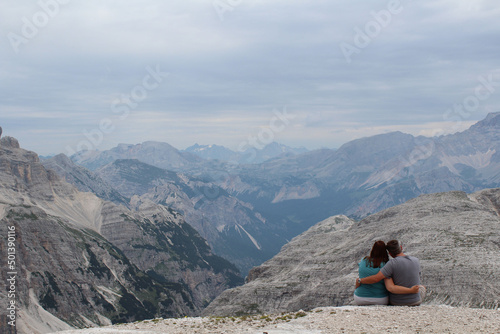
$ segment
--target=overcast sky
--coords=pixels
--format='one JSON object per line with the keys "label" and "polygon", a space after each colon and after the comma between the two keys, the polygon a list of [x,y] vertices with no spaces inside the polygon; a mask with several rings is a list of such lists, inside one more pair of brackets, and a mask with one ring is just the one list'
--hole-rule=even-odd
{"label": "overcast sky", "polygon": [[0,3],[0,122],[4,134],[16,137],[23,147],[41,154],[70,153],[82,148],[108,149],[120,143],[138,143],[150,140],[167,142],[181,150],[193,144],[220,144],[235,150],[243,144],[260,145],[273,140],[292,146],[313,149],[323,147],[335,148],[353,139],[397,130],[415,135],[433,135],[460,131],[500,108],[500,8],[497,1],[470,0],[392,1],[212,0],[85,0],[5,0]]}

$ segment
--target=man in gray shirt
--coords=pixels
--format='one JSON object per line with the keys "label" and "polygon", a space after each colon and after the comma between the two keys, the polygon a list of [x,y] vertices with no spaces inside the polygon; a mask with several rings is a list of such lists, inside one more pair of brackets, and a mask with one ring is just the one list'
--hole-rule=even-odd
{"label": "man in gray shirt", "polygon": [[357,280],[359,284],[371,284],[376,283],[385,278],[385,283],[388,290],[391,291],[391,285],[397,285],[409,288],[418,286],[418,293],[406,294],[394,294],[389,291],[389,300],[391,305],[408,306],[415,306],[420,305],[425,296],[426,291],[424,286],[420,285],[420,265],[419,261],[416,257],[404,255],[401,244],[396,240],[392,240],[387,243],[387,249],[392,258],[377,274]]}

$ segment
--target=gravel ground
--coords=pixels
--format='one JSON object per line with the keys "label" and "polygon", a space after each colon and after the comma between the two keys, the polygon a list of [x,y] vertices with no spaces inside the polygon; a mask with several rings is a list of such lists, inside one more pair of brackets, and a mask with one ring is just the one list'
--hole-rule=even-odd
{"label": "gravel ground", "polygon": [[450,307],[446,306],[429,306],[425,305],[418,307],[389,307],[379,306],[357,307],[351,306],[318,308],[308,312],[299,312],[276,315],[263,315],[247,317],[221,318],[206,317],[202,318],[158,319],[100,328],[59,332],[57,334],[121,334],[125,333],[144,334],[155,334],[159,333],[178,334],[194,333],[207,334],[242,334],[246,333],[257,334],[286,334],[371,333],[485,333],[500,334],[500,310],[492,310]]}

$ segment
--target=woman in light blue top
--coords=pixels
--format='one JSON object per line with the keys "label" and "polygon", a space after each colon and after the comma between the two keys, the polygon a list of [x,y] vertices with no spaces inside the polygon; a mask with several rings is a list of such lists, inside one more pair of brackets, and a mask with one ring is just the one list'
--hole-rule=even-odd
{"label": "woman in light blue top", "polygon": [[[388,305],[389,301],[389,296],[384,281],[372,284],[361,284],[363,285],[356,284],[356,289],[354,293],[354,300],[357,305]],[[385,243],[382,241],[376,241],[373,246],[369,256],[367,256],[360,261],[358,265],[359,267],[359,278],[367,277],[378,273],[383,266],[389,261]],[[401,294],[413,293],[412,289],[400,286],[393,286],[392,293]]]}

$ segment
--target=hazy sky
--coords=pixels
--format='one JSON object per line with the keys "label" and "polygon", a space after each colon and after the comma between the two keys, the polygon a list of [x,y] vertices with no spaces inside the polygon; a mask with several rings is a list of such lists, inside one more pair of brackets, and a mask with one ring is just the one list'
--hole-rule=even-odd
{"label": "hazy sky", "polygon": [[497,1],[470,0],[392,1],[208,0],[98,0],[4,0],[0,4],[0,121],[4,134],[16,137],[23,147],[43,154],[71,152],[80,148],[107,149],[122,143],[137,143],[149,140],[162,141],[182,149],[195,143],[224,145],[234,150],[246,143],[264,144],[273,140],[292,146],[304,146],[308,148],[337,147],[352,139],[398,130],[416,135],[433,135],[461,131],[500,107],[500,8]]}

